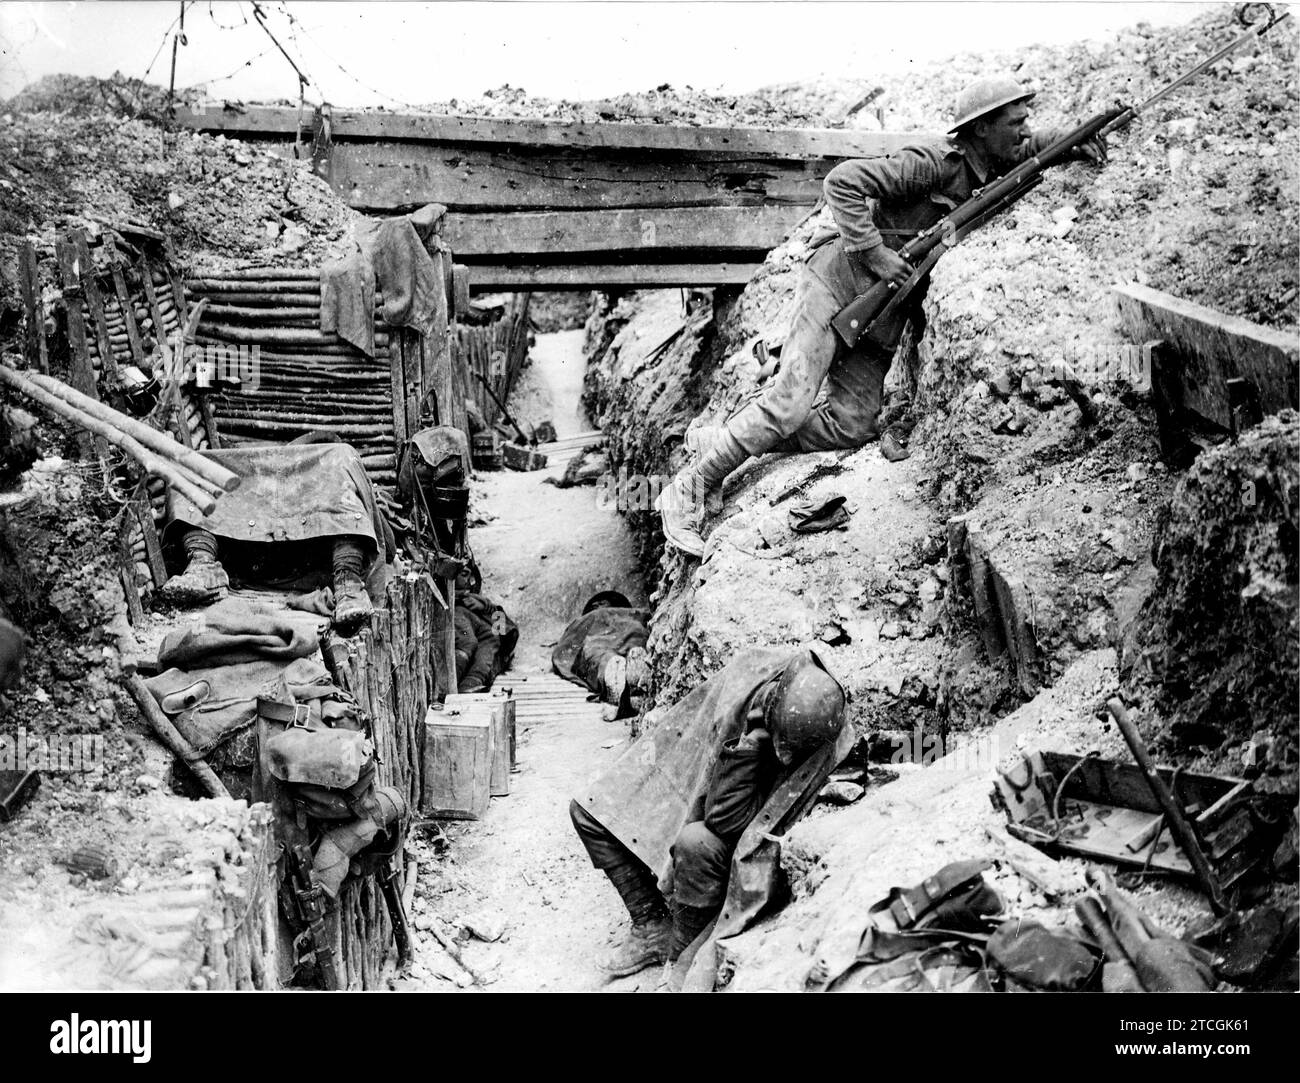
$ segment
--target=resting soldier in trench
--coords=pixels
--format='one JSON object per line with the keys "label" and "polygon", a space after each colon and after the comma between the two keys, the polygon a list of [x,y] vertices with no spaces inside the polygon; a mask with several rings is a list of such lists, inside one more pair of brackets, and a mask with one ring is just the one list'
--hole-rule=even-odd
{"label": "resting soldier in trench", "polygon": [[806,649],[750,648],[672,707],[570,806],[571,819],[595,867],[602,869],[622,898],[633,923],[625,942],[599,965],[611,978],[631,974],[650,966],[679,959],[717,917],[713,938],[737,934],[777,899],[781,889],[778,838],[811,807],[823,782],[851,745],[852,729],[845,719],[846,694],[815,653]]}
{"label": "resting soldier in trench", "polygon": [[205,453],[241,477],[240,488],[221,497],[212,513],[206,516],[175,490],[169,492],[166,537],[183,551],[187,566],[162,586],[163,598],[177,605],[203,605],[224,597],[231,580],[225,565],[238,570],[241,581],[261,586],[310,591],[321,587],[309,604],[346,628],[368,619],[373,609],[366,583],[381,571],[395,553],[391,530],[375,503],[374,494],[357,452],[331,434],[315,433],[285,445],[248,446]]}
{"label": "resting soldier in trench", "polygon": [[581,615],[567,626],[552,650],[551,660],[553,671],[567,680],[586,687],[604,702],[618,708],[617,718],[635,713],[633,700],[645,690],[649,675],[645,647],[648,637],[648,610],[636,608],[620,591],[600,591],[588,600]]}
{"label": "resting soldier in trench", "polygon": [[[846,347],[832,328],[832,318],[879,280],[902,286],[913,269],[896,250],[920,232],[936,224],[981,187],[1056,140],[1060,132],[1029,133],[1027,104],[1035,95],[1010,78],[990,78],[971,83],[958,98],[950,135],[941,141],[908,147],[890,157],[842,161],[826,177],[823,191],[837,230],[815,237],[797,287],[792,322],[781,353],[780,368],[759,397],[747,404],[706,440],[701,460],[678,474],[657,500],[666,541],[688,555],[703,556],[702,521],[708,496],[750,457],[770,452],[805,452],[858,447],[876,437],[884,381],[897,341],[882,349],[863,336],[852,350]],[[1106,160],[1103,139],[1080,147],[1079,156],[1099,164]],[[923,290],[916,290],[906,303],[910,316],[917,320]]]}
{"label": "resting soldier in trench", "polygon": [[477,693],[489,691],[497,677],[509,667],[518,639],[518,628],[501,606],[481,593],[481,573],[472,561],[456,579],[456,609],[454,618],[457,689],[458,693]]}

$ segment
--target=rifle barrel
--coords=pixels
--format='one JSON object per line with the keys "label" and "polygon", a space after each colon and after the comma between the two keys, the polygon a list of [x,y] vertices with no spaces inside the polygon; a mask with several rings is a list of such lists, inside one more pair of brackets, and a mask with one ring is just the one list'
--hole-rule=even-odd
{"label": "rifle barrel", "polygon": [[1248,41],[1261,36],[1273,27],[1291,17],[1289,12],[1273,18],[1270,7],[1270,17],[1259,21],[1246,32],[1137,105],[1128,107],[1100,133],[1106,135],[1128,124],[1132,119],[1181,87]]}

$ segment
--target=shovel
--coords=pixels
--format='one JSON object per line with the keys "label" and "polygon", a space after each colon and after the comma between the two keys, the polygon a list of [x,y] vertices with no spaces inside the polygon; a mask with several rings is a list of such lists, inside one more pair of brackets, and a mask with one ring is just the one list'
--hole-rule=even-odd
{"label": "shovel", "polygon": [[1144,988],[1130,960],[1116,936],[1098,898],[1089,894],[1075,903],[1075,912],[1085,927],[1093,936],[1104,953],[1105,961],[1102,976],[1102,991],[1107,992],[1143,992]]}
{"label": "shovel", "polygon": [[1121,891],[1108,871],[1093,867],[1087,874],[1090,883],[1104,902],[1108,919],[1144,990],[1149,992],[1166,991],[1192,992],[1213,990],[1215,980],[1206,954],[1193,946],[1166,933],[1157,926]]}

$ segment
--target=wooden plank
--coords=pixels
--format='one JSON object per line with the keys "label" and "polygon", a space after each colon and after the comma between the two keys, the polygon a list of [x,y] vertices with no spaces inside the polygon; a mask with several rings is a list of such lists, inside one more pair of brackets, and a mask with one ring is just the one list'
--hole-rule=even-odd
{"label": "wooden plank", "polygon": [[[600,123],[504,118],[476,118],[427,114],[408,114],[333,110],[330,131],[336,144],[351,139],[394,139],[449,143],[492,143],[514,145],[634,149],[652,151],[751,155],[756,154],[774,158],[857,157],[889,153],[919,139],[936,137],[920,133],[874,132],[839,129],[789,129],[754,127],[739,128],[652,124]],[[178,106],[175,123],[189,128],[240,135],[299,135],[299,110],[292,107],[205,108],[200,112]]]}
{"label": "wooden plank", "polygon": [[136,266],[137,274],[141,281],[151,319],[154,324],[153,336],[159,347],[167,346],[167,337],[165,324],[154,285],[151,268],[146,258],[142,255]]}
{"label": "wooden plank", "polygon": [[370,211],[414,207],[433,200],[452,209],[574,209],[782,204],[812,207],[821,196],[823,179],[835,160],[782,161],[769,158],[648,158],[644,152],[599,152],[587,150],[474,147],[456,148],[430,143],[336,144],[332,166],[335,192],[355,208]]}
{"label": "wooden plank", "polygon": [[76,251],[82,283],[83,296],[89,312],[105,380],[110,387],[116,386],[120,380],[112,345],[112,336],[109,332],[103,302],[94,273],[94,266],[84,232],[77,230],[69,234]]}
{"label": "wooden plank", "polygon": [[484,264],[471,267],[471,290],[490,292],[506,290],[574,290],[620,288],[666,288],[686,286],[745,285],[762,266],[761,261],[730,263],[713,263],[547,264]]}
{"label": "wooden plank", "polygon": [[1230,431],[1233,426],[1227,380],[1244,377],[1252,385],[1263,413],[1267,415],[1288,408],[1300,408],[1300,335],[1277,331],[1144,286],[1130,283],[1113,287],[1119,312],[1134,342],[1161,341],[1181,358],[1181,370],[1171,382],[1179,399],[1172,405],[1191,411]]}
{"label": "wooden plank", "polygon": [[[69,238],[56,241],[56,255],[62,280],[68,338],[71,354],[71,386],[89,396],[99,399],[95,376],[90,360],[82,306],[83,292],[75,241]],[[91,438],[85,430],[78,429],[78,443],[84,453],[93,447],[97,456],[103,459],[107,454],[107,441],[100,437]]]}
{"label": "wooden plank", "polygon": [[[143,370],[145,367],[143,350],[131,296],[127,288],[120,258],[111,234],[105,233],[103,240],[110,260],[110,272],[125,324],[133,362]],[[98,290],[93,281],[88,284],[88,297]],[[89,261],[87,249],[87,267],[94,269]]]}
{"label": "wooden plank", "polygon": [[24,310],[24,354],[27,366],[48,374],[48,359],[41,314],[38,262],[35,247],[31,242],[23,242],[20,259],[20,287]]}
{"label": "wooden plank", "polygon": [[684,207],[649,210],[598,210],[465,214],[448,214],[446,236],[460,260],[472,257],[506,260],[515,255],[531,256],[588,253],[623,253],[632,260],[644,251],[705,250],[716,252],[768,250],[780,244],[809,212],[802,206],[772,206],[764,207]]}
{"label": "wooden plank", "polygon": [[453,300],[451,318],[453,323],[468,313],[470,304],[469,297],[470,272],[464,265],[458,263],[453,265]]}
{"label": "wooden plank", "polygon": [[168,578],[159,537],[151,506],[147,500],[142,498],[134,501],[134,512],[141,529],[145,543],[146,559],[154,586],[159,589]]}
{"label": "wooden plank", "polygon": [[201,390],[194,390],[193,396],[198,408],[205,431],[209,448],[213,450],[220,450],[222,446],[216,422],[207,393]]}

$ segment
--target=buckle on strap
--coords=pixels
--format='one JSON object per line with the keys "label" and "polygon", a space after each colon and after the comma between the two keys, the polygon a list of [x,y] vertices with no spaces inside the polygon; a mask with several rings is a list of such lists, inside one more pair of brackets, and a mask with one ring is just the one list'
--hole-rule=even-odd
{"label": "buckle on strap", "polygon": [[256,704],[257,713],[267,720],[282,723],[291,728],[306,728],[310,717],[310,705],[306,703],[289,703],[258,697]]}

